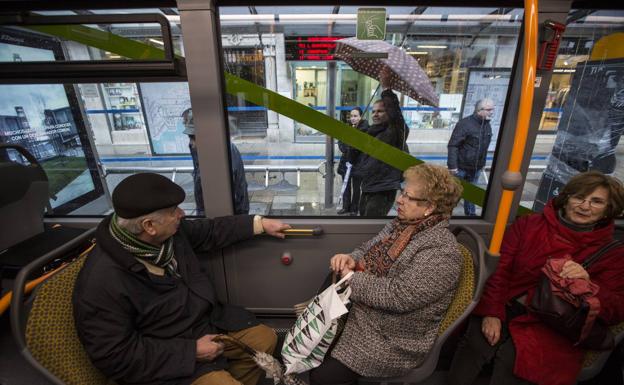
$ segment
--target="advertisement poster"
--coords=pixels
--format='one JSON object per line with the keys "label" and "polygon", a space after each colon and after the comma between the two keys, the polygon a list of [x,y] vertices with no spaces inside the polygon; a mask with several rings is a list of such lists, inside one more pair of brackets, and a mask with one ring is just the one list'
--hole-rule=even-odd
{"label": "advertisement poster", "polygon": [[[49,180],[51,197],[50,202],[56,213],[63,214],[85,203],[86,195],[91,194],[91,199],[96,189],[93,172],[90,168],[85,156],[85,138],[81,138],[75,116],[69,101],[68,89],[61,85],[41,84],[43,85],[0,85],[0,143],[21,145],[34,155],[45,170]],[[30,41],[27,36],[15,35],[0,31],[0,62],[37,61],[55,61],[55,51],[29,46],[40,43],[39,39]],[[11,151],[7,154],[11,160],[21,162],[20,156]]]}
{"label": "advertisement poster", "polygon": [[147,126],[153,154],[161,155],[189,154],[189,149],[188,145],[189,141],[188,136],[183,133],[184,129],[182,118],[182,113],[191,106],[188,83],[182,82],[170,82],[166,83],[140,83],[140,92],[145,116],[147,120]]}
{"label": "advertisement poster", "polygon": [[511,73],[511,68],[487,69],[480,69],[470,68],[468,74],[467,86],[464,95],[461,117],[464,118],[473,114],[476,103],[483,98],[490,98],[495,104],[495,109],[490,122],[492,129],[492,139],[488,150],[494,152],[505,106]]}
{"label": "advertisement poster", "polygon": [[563,111],[560,119],[553,149],[548,159],[547,168],[542,176],[533,209],[540,212],[548,200],[556,195],[572,176],[584,171],[595,170],[611,175],[615,170],[617,161],[615,151],[624,130],[624,59],[612,59],[614,60],[590,61],[578,64],[571,82],[570,89],[563,104]]}

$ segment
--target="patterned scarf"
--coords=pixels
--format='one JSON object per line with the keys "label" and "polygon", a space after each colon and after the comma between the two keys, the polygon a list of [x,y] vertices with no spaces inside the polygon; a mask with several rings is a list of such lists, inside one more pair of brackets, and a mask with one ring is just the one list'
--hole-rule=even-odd
{"label": "patterned scarf", "polygon": [[111,235],[124,249],[138,258],[153,265],[163,268],[169,275],[177,278],[181,277],[178,271],[177,262],[174,256],[173,243],[173,237],[169,238],[159,247],[146,243],[139,239],[133,234],[118,225],[117,221],[118,215],[114,214],[110,222],[109,229]]}
{"label": "patterned scarf", "polygon": [[391,222],[390,235],[373,244],[362,258],[361,261],[364,265],[364,270],[379,277],[385,277],[388,273],[392,265],[409,243],[414,235],[422,231],[432,227],[449,218],[449,216],[444,214],[436,214],[422,219],[402,223],[397,217]]}

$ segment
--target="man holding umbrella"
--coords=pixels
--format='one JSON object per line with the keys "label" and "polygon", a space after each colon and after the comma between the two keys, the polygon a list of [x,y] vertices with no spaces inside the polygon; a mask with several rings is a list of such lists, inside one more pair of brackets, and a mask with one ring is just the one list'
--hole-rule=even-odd
{"label": "man holding umbrella", "polygon": [[[402,174],[401,170],[395,168],[363,152],[358,160],[359,165],[356,176],[362,179],[361,189],[362,193],[359,210],[361,216],[386,216],[394,203],[396,192],[400,187]],[[407,150],[406,140],[408,135],[408,130],[401,112],[398,98],[390,88],[392,79],[392,71],[386,66],[381,71],[379,76],[380,84],[383,89],[382,99],[375,102],[372,109],[372,119],[373,123],[368,130],[368,134],[386,143],[403,150]]]}

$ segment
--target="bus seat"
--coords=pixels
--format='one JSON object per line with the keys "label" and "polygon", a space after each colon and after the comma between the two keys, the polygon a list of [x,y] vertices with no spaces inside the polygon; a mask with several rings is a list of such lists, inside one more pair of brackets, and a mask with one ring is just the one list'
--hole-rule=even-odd
{"label": "bus seat", "polygon": [[86,255],[81,256],[43,282],[33,292],[28,299],[24,292],[24,285],[29,276],[35,273],[60,255],[69,251],[93,236],[96,229],[92,229],[65,245],[30,263],[19,272],[15,282],[11,307],[11,326],[14,338],[22,355],[34,367],[49,381],[54,384],[86,384],[99,385],[112,384],[91,363],[78,338],[74,324],[72,304],[71,298],[76,278],[86,259]]}
{"label": "bus seat", "polygon": [[[612,350],[607,351],[587,351],[584,357],[583,367],[577,379],[579,381],[585,381],[591,379],[599,374],[612,352]],[[624,340],[624,322],[621,323],[610,328],[615,337],[615,345],[617,345]]]}
{"label": "bus seat", "polygon": [[481,237],[471,229],[461,225],[456,227],[452,230],[456,237],[463,232],[467,234],[471,241],[468,245],[460,240],[460,249],[464,259],[460,280],[454,297],[445,316],[438,329],[438,337],[422,365],[403,376],[388,378],[375,378],[367,377],[358,379],[358,384],[383,383],[415,383],[425,380],[435,371],[441,348],[454,329],[466,319],[478,302],[488,276],[484,260],[486,247]]}
{"label": "bus seat", "polygon": [[4,279],[14,279],[20,269],[37,258],[75,238],[84,232],[84,229],[57,225],[45,224],[43,220],[46,206],[49,206],[49,183],[44,169],[33,155],[27,150],[19,145],[5,144],[0,144],[0,154],[12,149],[28,161],[28,164],[23,164],[6,156],[0,161],[0,181],[4,181],[0,194],[0,258],[0,293],[4,292],[2,285]]}
{"label": "bus seat", "polygon": [[0,161],[0,181],[4,181],[0,192],[0,233],[0,251],[8,248],[44,231],[43,224],[44,211],[49,199],[49,192],[48,179],[43,169],[34,157],[22,146],[1,144],[0,151],[12,149],[28,160],[30,164],[26,165],[8,160]]}

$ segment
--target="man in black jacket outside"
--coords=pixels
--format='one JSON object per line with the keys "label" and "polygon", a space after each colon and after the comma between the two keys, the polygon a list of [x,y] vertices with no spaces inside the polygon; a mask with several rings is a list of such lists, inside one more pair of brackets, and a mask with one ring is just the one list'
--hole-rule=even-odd
{"label": "man in black jacket outside", "polygon": [[[476,183],[480,173],[485,165],[488,148],[492,137],[492,129],[490,123],[494,110],[494,102],[486,98],[480,100],[476,103],[474,113],[471,115],[458,121],[454,129],[448,144],[448,157],[447,164],[449,171],[458,177],[470,183]],[[473,203],[464,200],[464,212],[466,216],[476,216],[476,209]]]}
{"label": "man in black jacket outside", "polygon": [[185,198],[184,190],[165,177],[150,172],[129,176],[115,188],[112,197],[115,213],[105,218],[98,227],[96,234],[96,247],[89,255],[77,279],[73,295],[74,318],[78,335],[92,363],[106,376],[120,385],[126,384],[183,385],[255,384],[262,373],[249,356],[236,347],[213,341],[216,334],[230,334],[255,349],[271,353],[275,347],[276,337],[273,330],[258,323],[254,316],[243,308],[221,304],[217,299],[215,289],[209,277],[202,272],[196,252],[211,252],[263,232],[281,239],[289,226],[280,221],[257,216],[239,215],[209,219],[185,220],[183,212],[178,206]]}
{"label": "man in black jacket outside", "polygon": [[[360,216],[386,216],[393,205],[396,196],[396,192],[400,187],[403,172],[363,152],[358,160],[358,166],[354,176],[362,179],[360,205]],[[407,152],[407,142],[408,130],[401,112],[398,98],[390,88],[391,74],[390,70],[385,66],[380,75],[380,83],[384,90],[381,95],[382,99],[375,102],[372,111],[372,119],[373,123],[369,128],[367,133],[375,138]]]}

